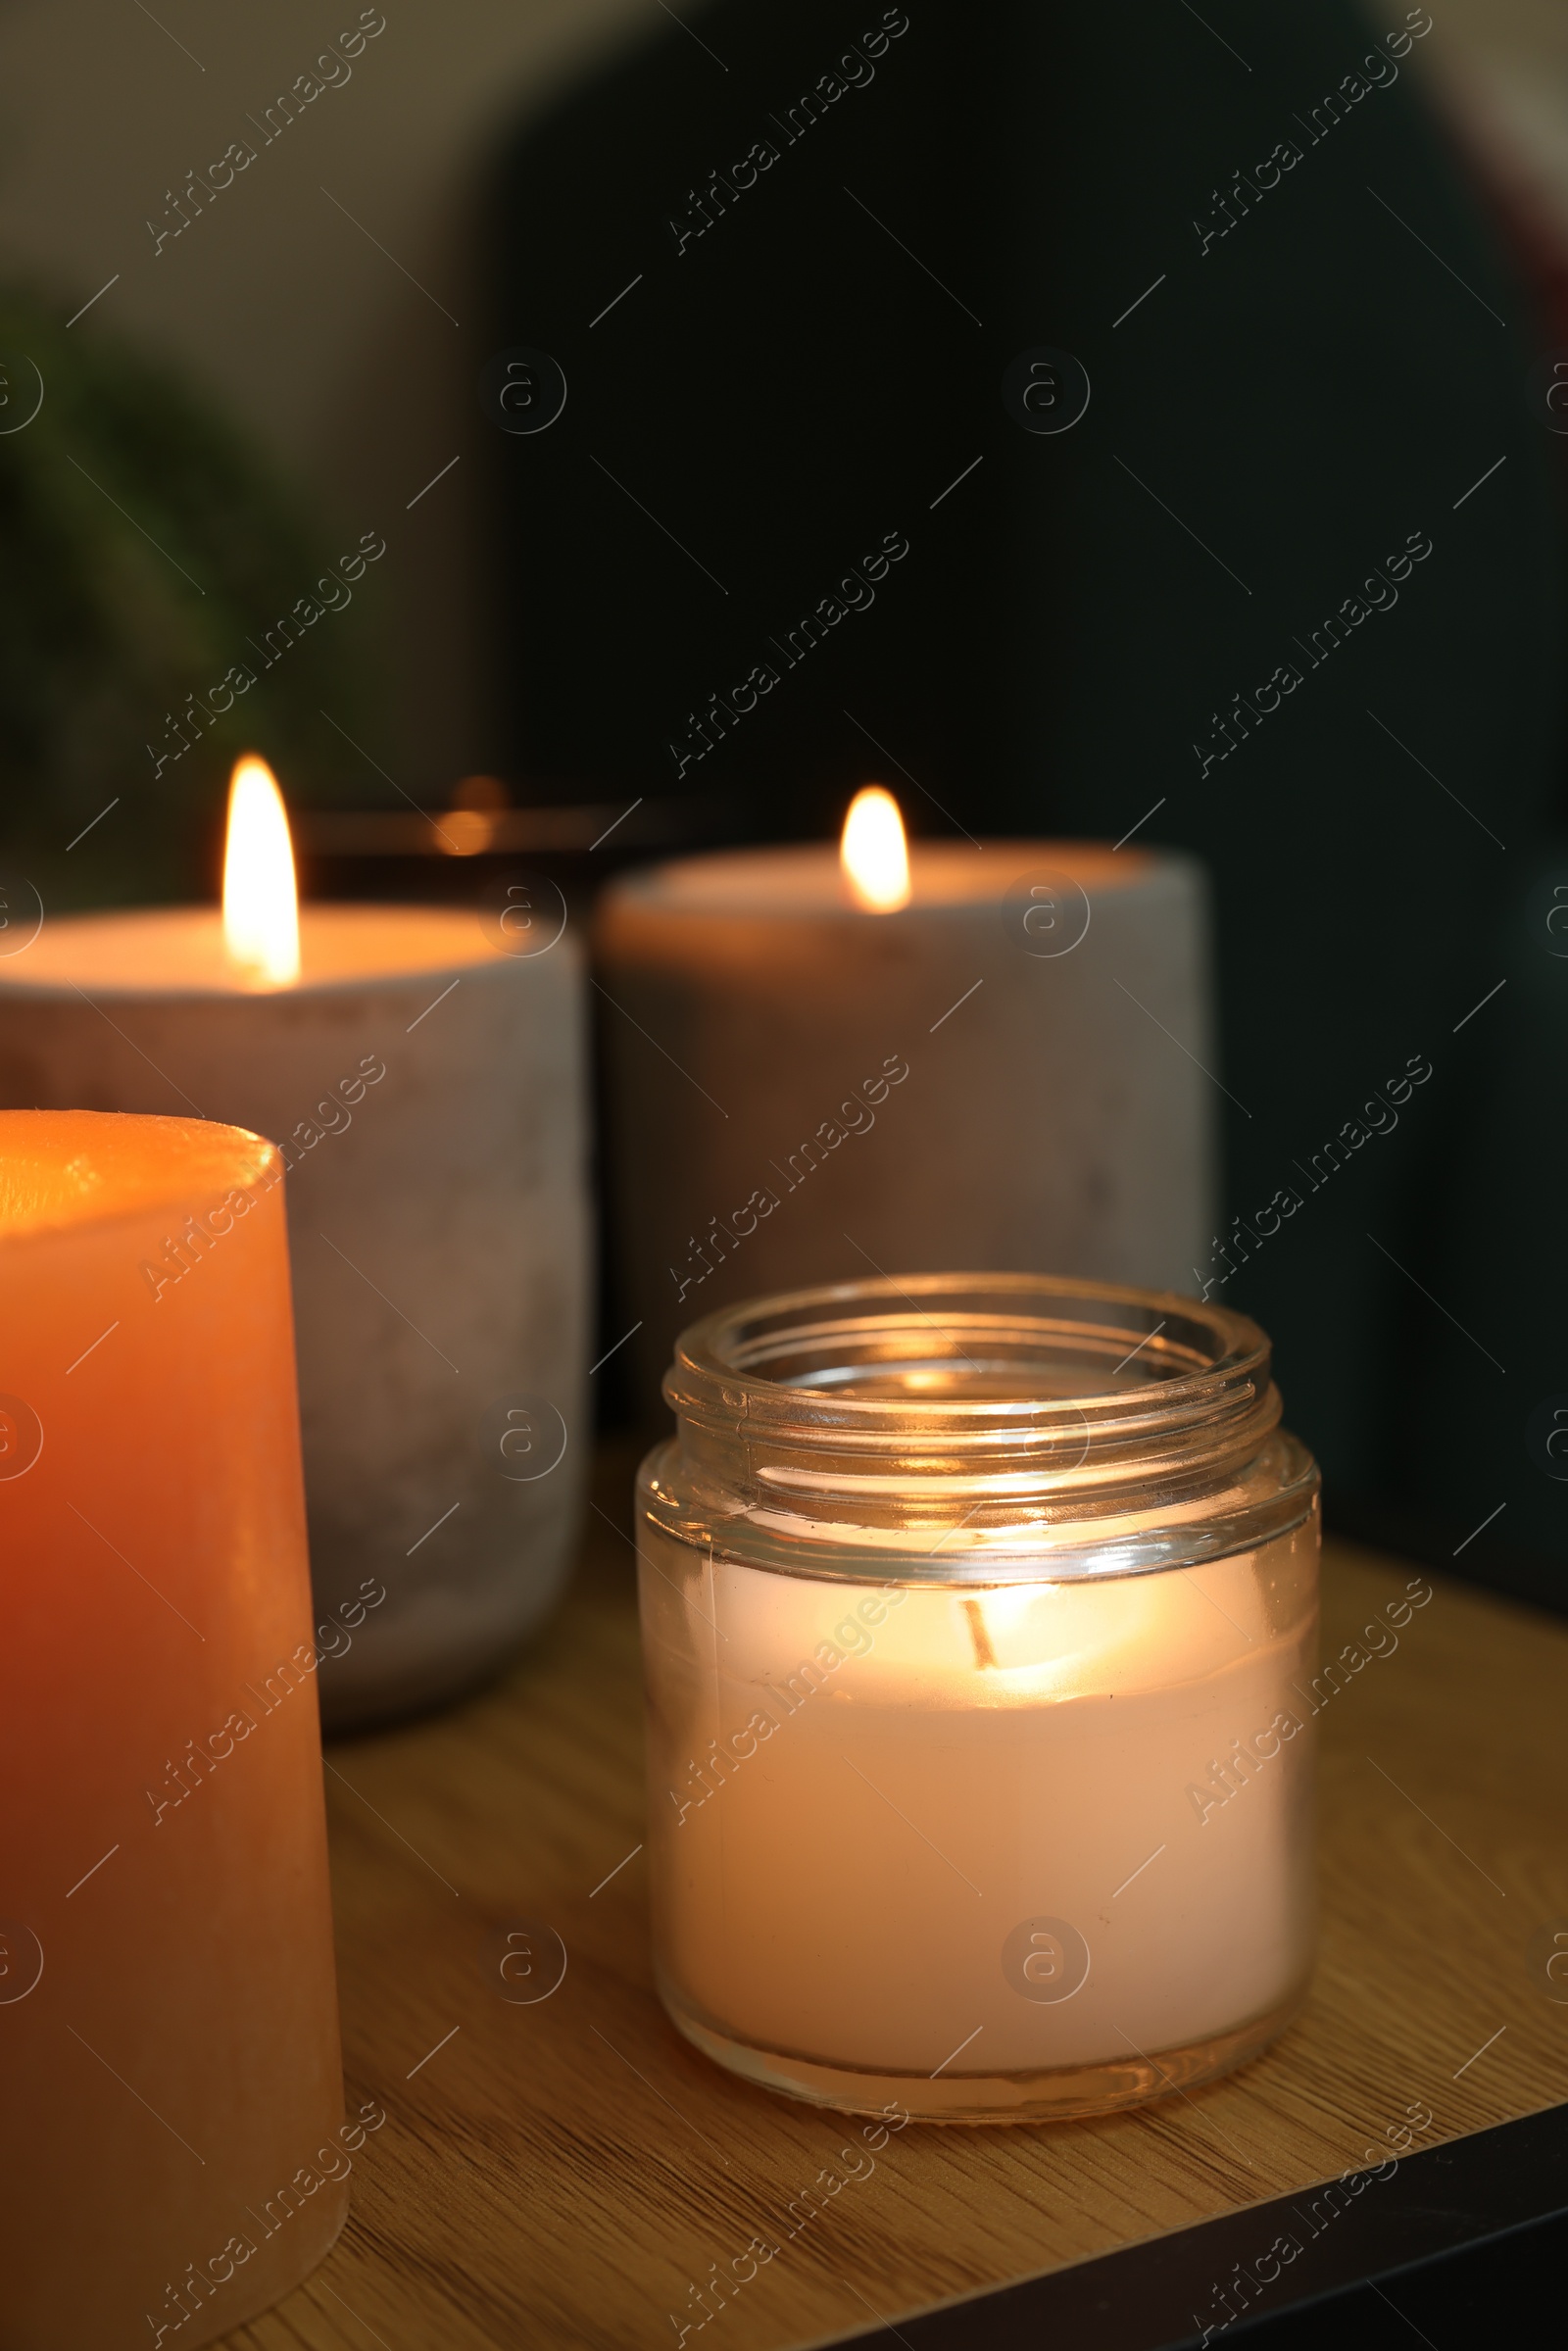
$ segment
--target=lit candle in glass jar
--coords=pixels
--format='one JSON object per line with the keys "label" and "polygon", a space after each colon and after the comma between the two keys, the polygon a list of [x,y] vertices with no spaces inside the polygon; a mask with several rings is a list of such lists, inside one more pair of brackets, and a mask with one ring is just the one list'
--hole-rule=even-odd
{"label": "lit candle in glass jar", "polygon": [[1094,2112],[1209,2078],[1265,2046],[1302,1998],[1311,1951],[1310,1707],[1294,1687],[1309,1673],[1316,1627],[1316,1469],[1279,1424],[1263,1336],[1240,1317],[1170,1297],[1012,1275],[871,1282],[735,1308],[685,1335],[667,1385],[680,1434],[646,1464],[640,1493],[656,1938],[662,1995],[697,2045],[751,2078],[824,2103],[966,2120]]}

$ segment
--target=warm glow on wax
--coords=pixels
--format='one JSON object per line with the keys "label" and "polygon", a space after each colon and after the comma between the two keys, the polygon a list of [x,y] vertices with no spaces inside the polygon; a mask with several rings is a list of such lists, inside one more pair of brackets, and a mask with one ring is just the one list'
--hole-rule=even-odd
{"label": "warm glow on wax", "polygon": [[909,870],[905,832],[897,801],[881,786],[868,786],[858,792],[847,814],[841,844],[841,864],[851,892],[858,906],[868,911],[891,911],[906,906],[910,898]]}
{"label": "warm glow on wax", "polygon": [[283,986],[298,980],[300,969],[298,902],[292,847],[282,797],[271,771],[262,759],[249,756],[236,763],[230,787],[222,892],[223,938],[226,955],[258,986]]}

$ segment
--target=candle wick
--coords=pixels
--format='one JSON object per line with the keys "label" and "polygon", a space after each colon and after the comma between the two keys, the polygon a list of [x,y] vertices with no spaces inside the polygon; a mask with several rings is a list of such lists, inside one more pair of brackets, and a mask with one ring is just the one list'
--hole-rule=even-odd
{"label": "candle wick", "polygon": [[965,1599],[962,1604],[968,1618],[977,1668],[997,1668],[998,1660],[979,1601],[975,1599]]}

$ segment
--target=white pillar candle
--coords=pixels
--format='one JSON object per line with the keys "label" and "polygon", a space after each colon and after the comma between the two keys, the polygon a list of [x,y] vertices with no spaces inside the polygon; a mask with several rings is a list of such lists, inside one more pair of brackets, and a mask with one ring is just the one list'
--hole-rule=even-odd
{"label": "white pillar candle", "polygon": [[[275,1140],[285,1160],[312,1559],[318,1617],[337,1626],[319,1675],[324,1718],[337,1726],[443,1697],[482,1674],[547,1611],[565,1573],[580,1504],[589,1292],[582,968],[570,934],[538,955],[512,955],[477,915],[444,908],[307,905],[300,910],[300,976],[262,987],[226,949],[218,911],[194,907],[47,919],[26,952],[0,962],[0,1104],[200,1114]],[[192,1195],[143,1267],[144,1286],[163,1300],[204,1281],[218,1200]]]}
{"label": "white pillar candle", "polygon": [[604,989],[612,1168],[627,1311],[645,1397],[653,1397],[677,1330],[730,1298],[888,1268],[1012,1267],[1189,1290],[1213,1233],[1216,1105],[1203,873],[1190,857],[1053,842],[910,844],[907,898],[856,896],[831,846],[724,853],[632,873],[602,898],[596,943]]}

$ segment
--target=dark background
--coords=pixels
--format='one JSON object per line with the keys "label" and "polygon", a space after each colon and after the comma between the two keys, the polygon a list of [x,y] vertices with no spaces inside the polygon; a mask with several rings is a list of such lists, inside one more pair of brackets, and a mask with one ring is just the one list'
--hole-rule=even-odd
{"label": "dark background", "polygon": [[[549,433],[491,436],[495,661],[506,689],[510,771],[599,802],[702,791],[712,838],[827,833],[858,783],[888,780],[921,829],[1136,836],[1198,850],[1216,881],[1228,1218],[1296,1184],[1305,1206],[1219,1291],[1273,1334],[1292,1420],[1321,1457],[1339,1522],[1546,1596],[1558,1595],[1564,1498],[1527,1430],[1561,1388],[1563,964],[1545,923],[1562,850],[1562,454],[1526,389],[1553,323],[1509,226],[1380,28],[1339,0],[1285,14],[1219,0],[1203,16],[1155,0],[1105,10],[919,6],[860,85],[786,144],[787,108],[882,11],[721,0],[691,33],[673,24],[576,90],[511,147],[496,184],[490,344],[550,352],[571,390]],[[890,530],[907,535],[910,554],[727,738],[681,771],[697,714]],[[1007,364],[1040,345],[1074,355],[1093,388],[1082,421],[1056,436],[1022,431],[1000,397]],[[1313,1193],[1298,1171],[1414,1055],[1434,1069],[1399,1120]],[[1414,532],[1433,552],[1320,667],[1298,648]],[[1303,683],[1232,756],[1203,764],[1221,713],[1291,661]],[[1320,105],[1371,52],[1400,69],[1331,123]],[[759,137],[781,152],[745,193],[710,192]],[[1285,139],[1302,158],[1261,196],[1254,170]]]}
{"label": "dark background", "polygon": [[[1568,343],[1568,141],[1549,139],[1552,21],[1499,0],[1499,25],[1333,0],[991,8],[743,0],[632,20],[585,0],[570,55],[554,0],[472,0],[455,33],[401,18],[246,179],[155,255],[135,191],[232,136],[234,100],[316,35],[302,0],[264,21],[118,28],[80,93],[77,147],[19,126],[0,192],[0,230],[28,197],[29,265],[0,284],[0,351],[14,407],[33,353],[49,397],[24,431],[1,421],[0,861],[57,906],[210,893],[228,766],[239,748],[272,757],[296,815],[311,887],[333,894],[465,896],[497,880],[506,857],[442,857],[418,812],[476,792],[511,810],[505,848],[556,872],[582,912],[611,865],[686,844],[830,834],[858,784],[889,781],[917,826],[1181,844],[1213,874],[1228,1204],[1206,1277],[1273,1334],[1291,1419],[1322,1459],[1338,1524],[1558,1604],[1564,1494],[1544,1445],[1568,1399],[1556,1173],[1563,1159],[1562,753],[1564,453],[1531,377]],[[148,748],[317,572],[369,533],[387,554],[232,716],[157,774]],[[891,532],[909,552],[756,710],[697,759],[696,720]],[[1025,432],[1001,396],[1007,368],[1046,347],[1091,395],[1068,431]],[[545,433],[503,431],[494,377],[518,348],[551,355],[569,396]],[[1412,1058],[1434,1072],[1399,1116],[1315,1191],[1305,1169]],[[1433,552],[1316,667],[1303,648],[1413,533]],[[1302,683],[1221,759],[1221,717],[1287,661]],[[54,23],[22,9],[0,20],[0,54],[38,68]],[[1262,1248],[1225,1238],[1286,1185],[1304,1204]],[[734,165],[763,139],[777,160],[737,196]],[[1300,159],[1266,191],[1258,170],[1286,141]],[[609,1256],[604,1346],[623,1333]],[[805,127],[802,91],[837,91]]]}

